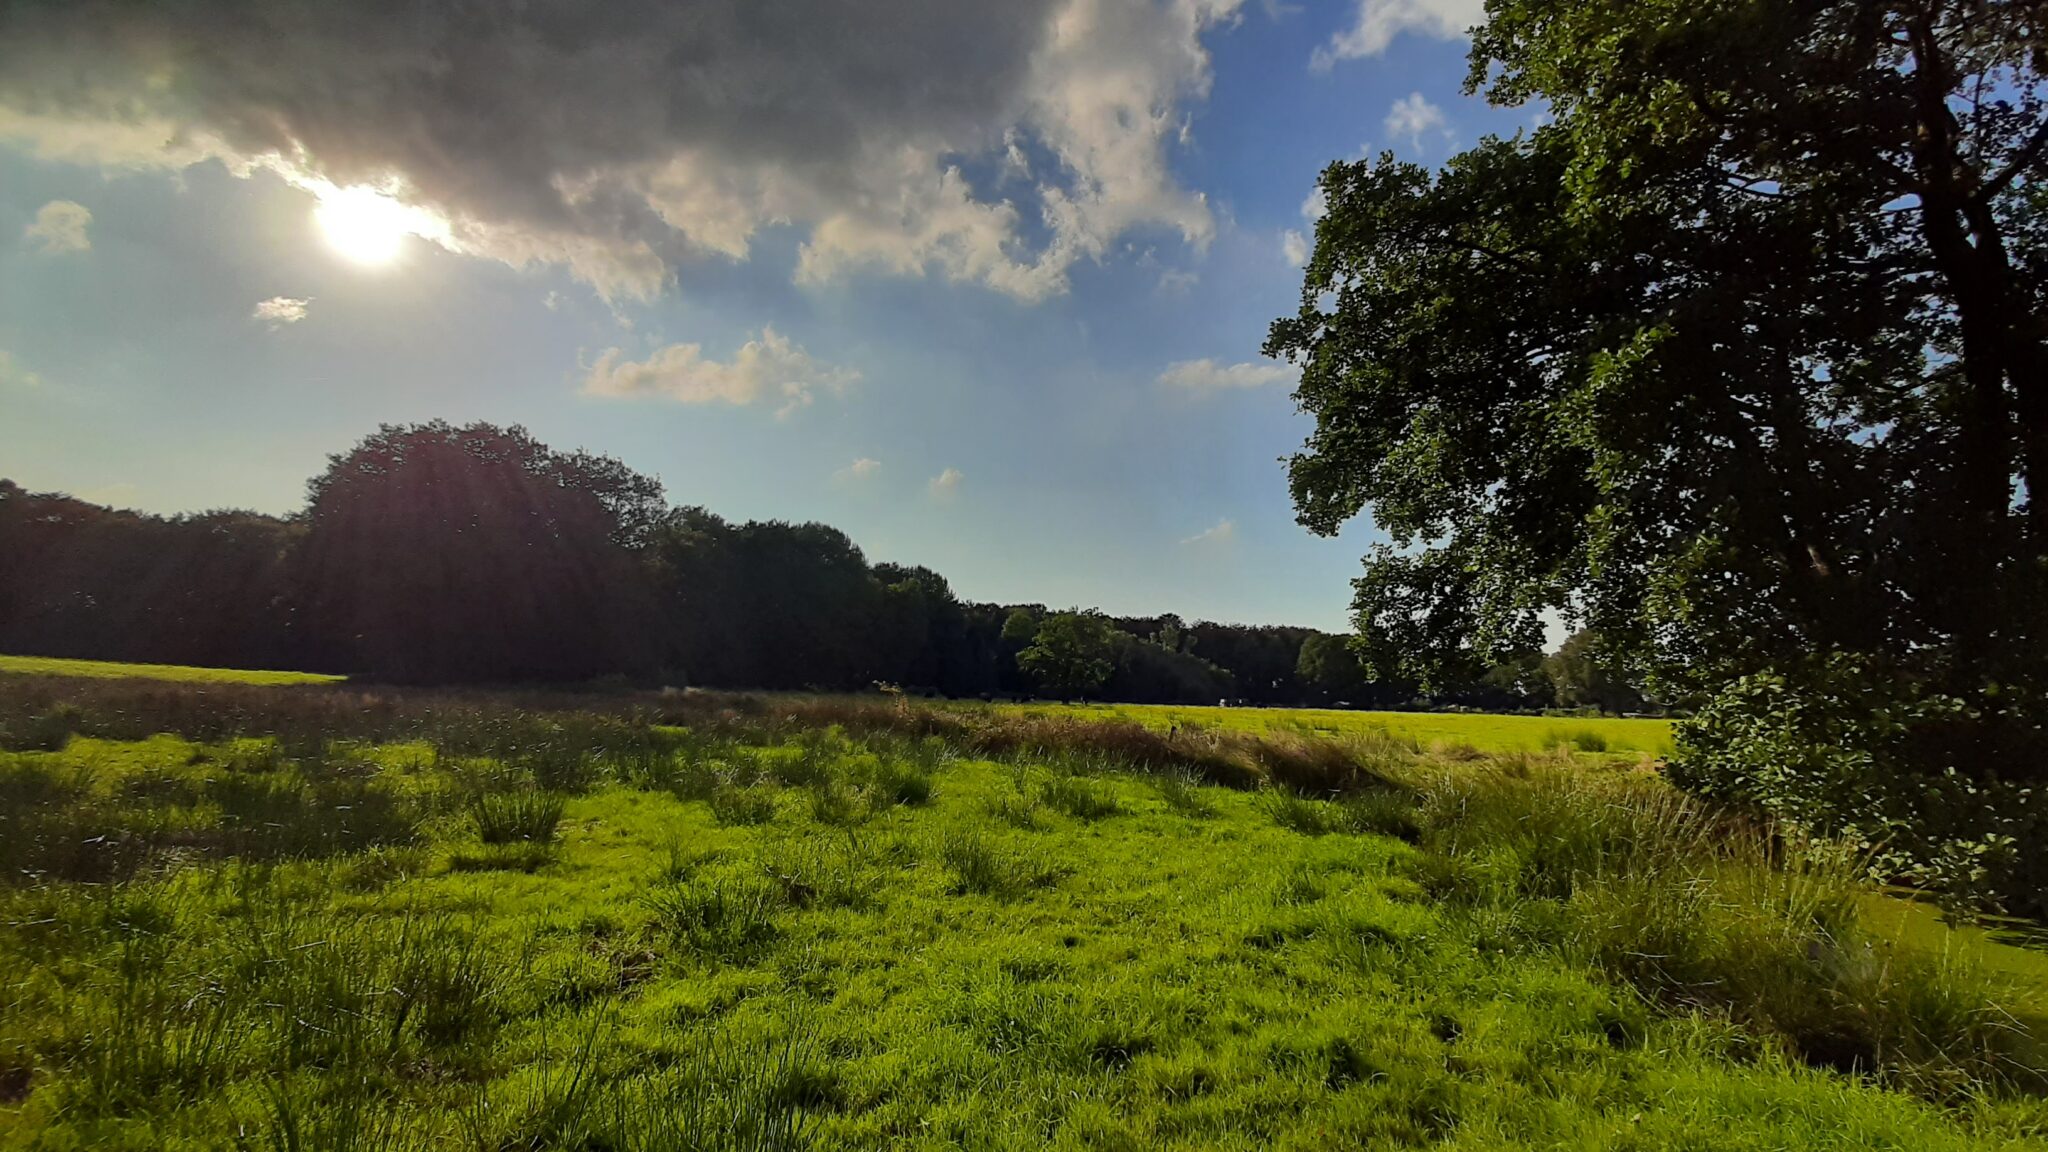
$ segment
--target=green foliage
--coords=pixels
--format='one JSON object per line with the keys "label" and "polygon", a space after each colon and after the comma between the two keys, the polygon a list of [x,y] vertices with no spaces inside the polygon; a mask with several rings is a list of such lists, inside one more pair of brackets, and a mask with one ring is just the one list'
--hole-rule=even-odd
{"label": "green foliage", "polygon": [[[322,647],[310,655],[318,666],[358,669],[383,680],[407,682],[580,679],[652,670],[658,655],[642,622],[655,614],[628,548],[644,539],[660,501],[660,485],[604,458],[556,453],[519,428],[435,423],[381,427],[309,483],[305,539],[295,559],[304,579],[295,592],[304,628]],[[430,566],[410,558],[434,556]]]}
{"label": "green foliage", "polygon": [[1017,654],[1017,665],[1047,692],[1065,698],[1084,696],[1102,686],[1114,669],[1115,631],[1098,611],[1071,611],[1047,617],[1036,629],[1031,645]]}
{"label": "green foliage", "polygon": [[1645,705],[1644,697],[1617,674],[1599,650],[1599,637],[1588,630],[1581,629],[1569,636],[1558,650],[1543,661],[1542,672],[1550,680],[1556,705],[1565,709],[1592,708],[1609,713],[1640,711]]}
{"label": "green foliage", "polygon": [[[2039,776],[2048,752],[2035,719],[2048,708],[2048,385],[2038,366],[2048,359],[2048,230],[2039,211],[2048,114],[2037,8],[1930,0],[1891,5],[1497,0],[1473,43],[1470,88],[1505,106],[1541,104],[1550,118],[1511,139],[1489,138],[1433,170],[1386,156],[1331,164],[1299,312],[1274,324],[1265,350],[1302,366],[1298,400],[1317,425],[1289,474],[1302,522],[1327,534],[1367,508],[1392,539],[1370,556],[1353,604],[1366,662],[1376,676],[1412,675],[1432,690],[1468,682],[1539,641],[1545,611],[1585,621],[1614,660],[1604,673],[1715,715],[1679,751],[1687,777],[1736,792],[1735,775],[1757,771],[1779,810],[1806,808],[1822,826],[1933,818],[1920,792],[1952,772],[1993,801],[1962,806],[1980,814]],[[1947,862],[1941,843],[1972,844],[1996,858],[2010,825],[1911,829],[1906,871],[2037,907],[2035,878]],[[1784,723],[1756,686],[1780,683],[1802,718]],[[1846,693],[1837,658],[1853,662],[1864,697]],[[1580,668],[1565,678],[1574,694],[1599,692]],[[1800,748],[1763,730],[1824,736]],[[2019,856],[2048,856],[2039,839],[2017,843]]]}
{"label": "green foliage", "polygon": [[1678,728],[1687,753],[1673,769],[1674,780],[1702,794],[1741,804],[1863,847],[1877,873],[1911,879],[1961,905],[1996,908],[2033,918],[2048,914],[2048,793],[2029,775],[2007,776],[1992,767],[2025,763],[2044,752],[2036,711],[1942,694],[1887,674],[1883,667],[1843,656],[1797,680],[1765,672],[1738,680]]}

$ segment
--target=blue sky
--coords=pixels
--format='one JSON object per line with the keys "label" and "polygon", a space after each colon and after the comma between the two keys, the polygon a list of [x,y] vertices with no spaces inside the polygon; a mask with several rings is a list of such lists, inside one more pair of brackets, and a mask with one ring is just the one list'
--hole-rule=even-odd
{"label": "blue sky", "polygon": [[[1382,149],[1433,164],[1487,132],[1513,132],[1527,117],[1460,94],[1471,0],[1384,0],[1291,6],[1211,0],[1054,0],[951,26],[915,0],[873,6],[877,29],[824,29],[804,43],[804,4],[789,3],[787,27],[714,3],[672,28],[674,6],[646,8],[647,28],[465,28],[461,52],[426,18],[367,31],[288,3],[260,10],[275,26],[238,43],[236,5],[220,0],[97,37],[137,6],[93,7],[10,30],[24,61],[0,54],[0,468],[23,485],[162,513],[224,507],[292,512],[310,474],[378,423],[440,418],[524,424],[548,443],[609,453],[665,481],[670,498],[738,518],[820,519],[844,529],[875,559],[932,565],[964,596],[1340,629],[1370,523],[1318,540],[1294,523],[1281,461],[1307,433],[1285,369],[1257,356],[1268,322],[1295,306],[1306,200],[1324,163]],[[388,263],[355,260],[397,231],[413,225]],[[703,50],[644,55],[633,46],[690,36]],[[344,227],[340,241],[315,216],[323,202]]]}

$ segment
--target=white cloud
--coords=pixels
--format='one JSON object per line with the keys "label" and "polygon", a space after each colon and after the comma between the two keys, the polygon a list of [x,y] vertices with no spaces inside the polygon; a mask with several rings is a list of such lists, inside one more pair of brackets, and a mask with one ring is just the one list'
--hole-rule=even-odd
{"label": "white cloud", "polygon": [[872,458],[862,457],[854,460],[850,465],[834,473],[834,479],[842,483],[863,480],[875,474],[881,468],[881,461]]}
{"label": "white cloud", "polygon": [[1299,209],[1303,218],[1312,223],[1321,219],[1328,213],[1327,193],[1319,183],[1305,199]]}
{"label": "white cloud", "polygon": [[1171,365],[1157,377],[1158,384],[1199,392],[1208,392],[1229,389],[1249,389],[1294,383],[1298,377],[1296,369],[1290,365],[1273,361],[1224,365],[1210,358],[1178,362]]}
{"label": "white cloud", "polygon": [[44,383],[43,379],[24,365],[10,352],[0,348],[0,387],[31,389],[40,389]]}
{"label": "white cloud", "polygon": [[929,490],[934,496],[943,498],[955,495],[965,477],[959,469],[949,466],[929,481]]}
{"label": "white cloud", "polygon": [[1281,240],[1282,254],[1289,264],[1298,267],[1305,265],[1309,252],[1309,244],[1301,231],[1289,229],[1283,232]]}
{"label": "white cloud", "polygon": [[39,251],[52,254],[86,251],[92,247],[87,230],[93,218],[91,212],[84,206],[69,200],[55,200],[42,205],[33,221],[24,231],[24,238],[34,243]]}
{"label": "white cloud", "polygon": [[[347,5],[247,5],[232,0],[142,6],[87,1],[35,7],[0,36],[0,139],[73,163],[177,169],[216,158],[239,176],[267,167],[306,189],[374,187],[436,220],[428,242],[511,265],[560,264],[612,302],[657,296],[683,261],[746,258],[762,228],[790,225],[802,238],[797,280],[828,282],[865,270],[977,283],[1028,302],[1066,291],[1075,264],[1105,259],[1128,231],[1163,228],[1200,251],[1216,231],[1211,205],[1174,175],[1170,159],[1212,81],[1205,34],[1236,19],[1243,0],[1009,0],[997,6],[906,0],[780,0],[768,19],[748,0],[526,0],[478,18],[462,5],[410,5],[399,19],[364,20]],[[999,193],[964,176],[985,162],[1001,173]]]}
{"label": "white cloud", "polygon": [[1418,91],[1395,101],[1384,122],[1387,131],[1397,137],[1406,136],[1413,147],[1420,148],[1423,133],[1442,130],[1446,123],[1442,109],[1431,102]]}
{"label": "white cloud", "polygon": [[302,321],[306,318],[310,298],[294,298],[283,296],[278,296],[259,302],[253,309],[252,318],[266,322],[273,330]]}
{"label": "white cloud", "polygon": [[1200,275],[1196,271],[1181,269],[1166,269],[1160,272],[1157,284],[1157,291],[1169,295],[1184,295],[1200,282]]}
{"label": "white cloud", "polygon": [[1485,20],[1484,0],[1357,0],[1357,11],[1353,23],[1312,54],[1311,68],[1325,71],[1338,61],[1380,55],[1400,33],[1412,32],[1441,39],[1457,39]]}
{"label": "white cloud", "polygon": [[1207,544],[1222,545],[1234,541],[1236,530],[1233,520],[1225,518],[1209,528],[1192,536],[1184,538],[1179,542],[1183,545],[1194,545]]}
{"label": "white cloud", "polygon": [[630,361],[616,346],[605,351],[587,373],[583,387],[587,394],[622,398],[663,398],[684,404],[722,403],[745,407],[765,398],[779,398],[778,419],[812,403],[817,388],[839,392],[862,377],[858,371],[825,364],[770,327],[764,327],[757,338],[741,346],[728,363],[706,358],[700,343],[682,343],[665,346],[642,361]]}

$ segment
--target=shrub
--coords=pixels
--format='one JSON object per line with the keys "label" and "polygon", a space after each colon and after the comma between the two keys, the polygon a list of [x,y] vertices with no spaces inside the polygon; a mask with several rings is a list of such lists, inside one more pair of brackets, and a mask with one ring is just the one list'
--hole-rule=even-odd
{"label": "shrub", "polygon": [[1816,834],[1847,839],[1869,849],[1869,866],[1880,879],[1908,881],[1943,893],[1951,903],[2033,917],[2048,916],[2048,796],[2032,766],[2048,764],[2048,731],[2039,724],[2048,702],[2020,687],[1945,692],[1863,660],[1837,654],[1791,674],[1762,673],[1737,680],[1677,728],[1678,753],[1671,767],[1672,780],[1693,792],[1755,809]]}

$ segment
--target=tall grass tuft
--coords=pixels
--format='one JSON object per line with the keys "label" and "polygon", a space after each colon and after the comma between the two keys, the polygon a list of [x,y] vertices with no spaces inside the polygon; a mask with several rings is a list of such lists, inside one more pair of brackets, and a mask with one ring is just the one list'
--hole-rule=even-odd
{"label": "tall grass tuft", "polygon": [[1891,944],[1862,926],[1862,862],[1824,844],[1806,842],[1700,807],[1651,777],[1610,777],[1523,765],[1519,773],[1468,768],[1436,774],[1421,783],[1425,880],[1444,897],[1505,909],[1552,901],[1562,914],[1552,942],[1572,957],[1611,973],[1662,1004],[1721,1015],[1816,1065],[1881,1076],[1935,1098],[1954,1099],[1985,1087],[2029,1082],[2023,1035],[1999,1003],[1999,991],[1978,968],[1959,957],[1930,956]]}
{"label": "tall grass tuft", "polygon": [[732,874],[690,880],[657,890],[646,899],[657,925],[675,942],[698,954],[729,960],[748,955],[775,938],[779,930],[775,917],[784,905],[783,887],[762,876]]}
{"label": "tall grass tuft", "polygon": [[1304,796],[1290,789],[1272,788],[1260,792],[1257,803],[1277,825],[1306,835],[1319,836],[1342,829],[1341,813],[1330,801]]}
{"label": "tall grass tuft", "polygon": [[564,799],[560,795],[536,789],[519,789],[505,792],[479,791],[470,800],[470,813],[479,838],[486,845],[522,843],[546,844],[553,841],[565,807]]}
{"label": "tall grass tuft", "polygon": [[1200,778],[1188,772],[1176,771],[1159,774],[1154,780],[1154,786],[1168,810],[1182,816],[1197,819],[1204,819],[1215,815],[1216,809],[1200,792]]}
{"label": "tall grass tuft", "polygon": [[1039,794],[1043,803],[1076,819],[1089,822],[1121,814],[1124,810],[1114,791],[1105,783],[1076,776],[1056,776],[1041,784]]}
{"label": "tall grass tuft", "polygon": [[950,835],[940,843],[940,857],[952,876],[950,890],[955,894],[977,894],[1013,900],[1032,889],[1050,884],[1058,878],[1058,871],[1026,856],[1005,852],[979,833],[969,832]]}

